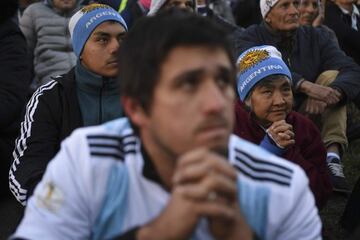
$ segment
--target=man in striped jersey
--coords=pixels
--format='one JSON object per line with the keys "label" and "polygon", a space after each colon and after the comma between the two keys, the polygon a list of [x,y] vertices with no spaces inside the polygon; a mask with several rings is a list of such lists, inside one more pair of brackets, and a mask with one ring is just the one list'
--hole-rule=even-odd
{"label": "man in striped jersey", "polygon": [[234,118],[233,108],[235,68],[230,46],[223,36],[223,30],[207,19],[187,13],[165,12],[154,17],[144,18],[136,24],[123,44],[120,56],[122,102],[129,119],[122,118],[100,126],[77,130],[63,143],[60,151],[50,164],[42,180],[29,201],[24,218],[13,238],[36,239],[40,238],[65,239],[217,239],[225,240],[242,239],[321,239],[321,225],[317,210],[304,173],[299,167],[231,134]]}

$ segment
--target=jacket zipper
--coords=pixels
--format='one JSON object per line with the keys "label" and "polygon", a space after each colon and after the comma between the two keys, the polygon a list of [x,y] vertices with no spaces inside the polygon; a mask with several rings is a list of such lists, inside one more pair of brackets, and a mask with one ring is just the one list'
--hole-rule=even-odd
{"label": "jacket zipper", "polygon": [[289,67],[290,69],[291,67],[291,61],[289,56],[287,59]]}
{"label": "jacket zipper", "polygon": [[104,91],[106,86],[108,82],[108,79],[107,78],[103,78],[102,86],[100,90],[99,101],[99,124],[102,124],[103,120],[102,113],[102,105],[103,91]]}
{"label": "jacket zipper", "polygon": [[66,55],[68,60],[67,62],[71,68],[72,66],[72,60],[71,56],[73,52],[73,50],[71,46],[71,41],[69,37],[70,33],[68,27],[70,17],[69,16],[65,16],[65,47]]}

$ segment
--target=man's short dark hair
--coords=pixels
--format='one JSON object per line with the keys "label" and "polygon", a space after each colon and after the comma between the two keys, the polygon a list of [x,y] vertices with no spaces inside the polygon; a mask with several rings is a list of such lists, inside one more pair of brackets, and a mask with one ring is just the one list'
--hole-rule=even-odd
{"label": "man's short dark hair", "polygon": [[[202,46],[210,48],[223,48],[232,64],[234,63],[231,46],[224,32],[221,27],[207,18],[179,10],[171,9],[171,10],[160,13],[155,16],[140,19],[129,33],[120,50],[120,73],[121,95],[137,99],[146,112],[151,106],[152,98],[155,87],[158,81],[161,67],[169,53],[175,48],[181,46]],[[235,73],[235,66],[233,66],[234,71]]]}

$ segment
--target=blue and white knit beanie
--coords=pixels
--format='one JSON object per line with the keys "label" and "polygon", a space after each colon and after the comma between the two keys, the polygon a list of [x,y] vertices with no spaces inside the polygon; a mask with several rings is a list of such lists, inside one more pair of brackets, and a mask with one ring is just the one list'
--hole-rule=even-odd
{"label": "blue and white knit beanie", "polygon": [[273,46],[264,45],[251,48],[247,50],[238,57],[237,64],[238,69],[237,86],[237,90],[241,100],[244,101],[249,93],[256,84],[263,79],[268,76],[277,74],[284,75],[288,77],[291,82],[292,80],[291,74],[289,69],[282,59],[281,53]]}
{"label": "blue and white knit beanie", "polygon": [[[260,7],[261,13],[263,18],[265,18],[272,8],[276,5],[279,0],[260,0]],[[318,5],[320,5],[320,1],[319,0],[317,1]],[[302,3],[303,0],[301,0]]]}
{"label": "blue and white knit beanie", "polygon": [[69,29],[72,40],[73,48],[75,54],[79,58],[82,51],[86,42],[96,27],[102,23],[106,21],[115,21],[121,24],[127,32],[127,26],[124,20],[119,13],[109,6],[108,5],[95,3],[86,6],[81,9],[72,16],[69,22]]}

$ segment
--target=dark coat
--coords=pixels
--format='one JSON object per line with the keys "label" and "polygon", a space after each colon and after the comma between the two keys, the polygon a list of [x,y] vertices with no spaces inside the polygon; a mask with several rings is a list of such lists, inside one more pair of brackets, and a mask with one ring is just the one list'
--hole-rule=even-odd
{"label": "dark coat", "polygon": [[262,20],[262,18],[260,8],[260,0],[237,0],[234,4],[233,10],[233,14],[237,25],[246,28],[254,24],[259,24]]}
{"label": "dark coat", "polygon": [[[355,102],[358,107],[360,106],[360,67],[338,47],[337,43],[331,36],[329,32],[322,28],[316,28],[305,26],[299,27],[290,37],[281,36],[271,32],[264,22],[260,24],[251,26],[244,31],[236,33],[235,46],[236,56],[238,56],[244,51],[251,47],[262,45],[271,45],[276,47],[281,53],[283,59],[291,70],[294,85],[303,78],[314,83],[321,73],[327,70],[338,70],[339,74],[331,85],[340,89],[344,92],[347,98]],[[305,94],[295,93],[296,107],[298,107],[305,98]]]}
{"label": "dark coat", "polygon": [[32,193],[36,185],[41,179],[44,172],[49,161],[53,158],[60,148],[60,144],[63,139],[70,135],[73,130],[83,125],[77,94],[74,69],[68,73],[61,76],[37,89],[27,105],[25,117],[24,121],[21,126],[21,133],[16,142],[14,153],[15,160],[10,171],[10,187],[13,193],[22,204]]}
{"label": "dark coat", "polygon": [[351,27],[351,16],[343,13],[339,7],[336,4],[330,3],[326,7],[326,13],[324,23],[326,25],[334,31],[338,39],[340,46],[345,52],[349,56],[353,58],[360,65],[360,17],[358,17],[357,23],[358,27],[358,31],[352,28]]}
{"label": "dark coat", "polygon": [[29,66],[26,41],[18,26],[10,19],[0,22],[0,196],[4,195],[8,193],[8,173],[12,158],[12,151],[14,147],[14,142],[20,128],[20,122],[22,115],[22,111],[24,107],[30,83],[30,66]]}
{"label": "dark coat", "polygon": [[[330,180],[326,164],[326,150],[321,138],[320,133],[316,126],[308,119],[300,114],[292,111],[287,117],[286,122],[292,125],[295,136],[295,144],[289,147],[284,154],[280,156],[302,167],[309,179],[311,189],[315,197],[317,207],[320,209],[325,205],[332,191]],[[243,104],[238,100],[235,105],[235,109],[236,119],[234,133],[242,138],[259,145],[266,134],[264,130],[256,121],[252,119],[250,112],[246,110]]]}

